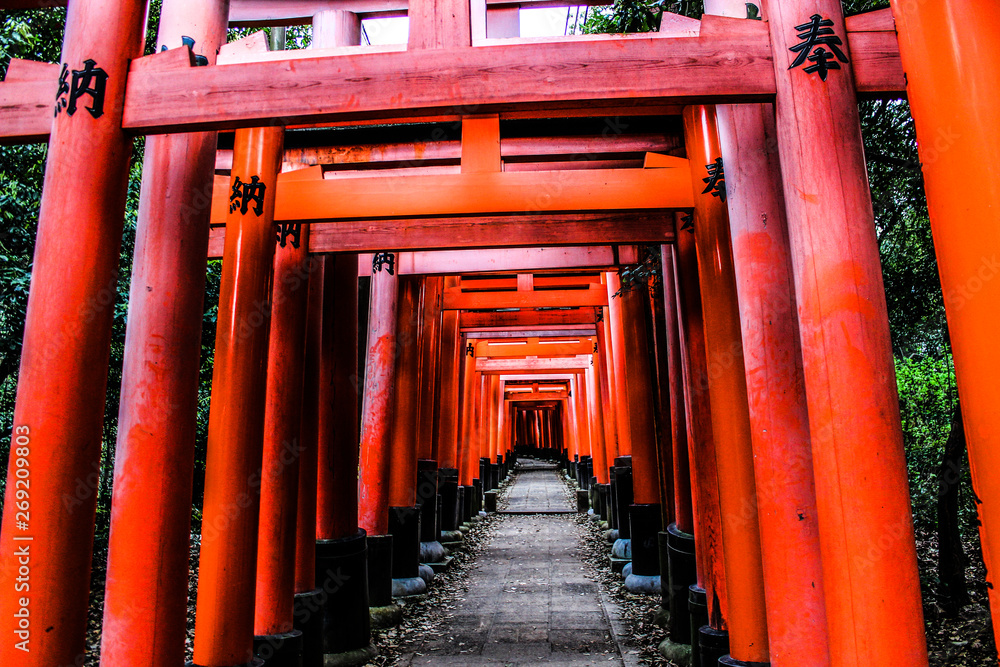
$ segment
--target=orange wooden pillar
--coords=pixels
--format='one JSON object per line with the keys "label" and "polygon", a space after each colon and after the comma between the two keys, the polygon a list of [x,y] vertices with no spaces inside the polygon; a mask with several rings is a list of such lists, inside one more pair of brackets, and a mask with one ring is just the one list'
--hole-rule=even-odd
{"label": "orange wooden pillar", "polygon": [[[712,428],[715,441],[722,523],[726,547],[724,554],[729,606],[729,654],[739,664],[768,662],[769,654],[753,458],[738,306],[727,213],[720,190],[701,190],[703,174],[695,167],[693,177],[699,193],[695,200],[694,232],[703,307],[706,351],[709,371],[708,386],[712,409]],[[714,107],[687,107],[684,112],[685,138],[689,158],[694,165],[709,165],[710,180],[721,154]]]}
{"label": "orange wooden pillar", "polygon": [[462,337],[466,344],[461,348],[463,356],[462,388],[461,397],[461,418],[460,439],[458,444],[460,464],[460,477],[461,485],[465,487],[472,487],[474,478],[478,478],[478,448],[473,448],[475,405],[475,392],[477,377],[475,369],[476,360],[475,353],[475,346],[469,339]]}
{"label": "orange wooden pillar", "polygon": [[699,641],[703,626],[708,627],[707,638],[723,640],[728,627],[728,593],[724,565],[725,546],[721,526],[721,513],[715,440],[712,428],[711,403],[708,388],[708,372],[701,296],[693,231],[684,230],[677,235],[677,242],[672,254],[673,270],[678,297],[677,303],[681,353],[681,369],[684,388],[684,405],[690,468],[693,491],[692,499],[697,579],[697,586],[691,587],[689,597],[691,642],[695,656],[699,656]]}
{"label": "orange wooden pillar", "polygon": [[[625,376],[624,397],[627,408],[632,461],[633,503],[629,510],[632,556],[632,575],[626,579],[626,587],[635,590],[638,585],[646,592],[659,593],[659,562],[658,533],[663,530],[660,505],[659,469],[655,428],[655,411],[650,360],[648,351],[645,312],[648,306],[648,296],[645,285],[636,285],[611,301],[620,302],[622,327],[624,372]],[[655,583],[639,584],[634,581],[640,577],[656,579]]]}
{"label": "orange wooden pillar", "polygon": [[[447,310],[441,312],[438,376],[438,396],[435,406],[437,427],[435,433],[436,442],[435,447],[439,467],[442,504],[441,530],[454,536],[461,523],[461,500],[458,449],[459,445],[460,397],[462,358],[461,335],[459,331],[459,311]],[[444,288],[457,286],[458,278],[446,277],[443,284]]]}
{"label": "orange wooden pillar", "polygon": [[390,449],[388,527],[393,539],[393,558],[392,571],[394,595],[401,594],[399,580],[411,581],[418,589],[407,589],[406,593],[418,593],[426,590],[423,580],[419,578],[420,524],[420,509],[416,506],[417,456],[416,427],[419,388],[418,367],[419,362],[418,327],[420,308],[421,278],[408,276],[400,280],[397,328],[397,351],[395,357],[395,389],[392,412],[387,417],[393,423]]}
{"label": "orange wooden pillar", "polygon": [[[888,320],[861,137],[852,68],[841,60],[850,60],[841,5],[837,0],[787,0],[764,3],[776,65],[778,144],[787,211],[813,455],[831,655],[836,665],[926,664],[926,643]],[[830,54],[831,49],[802,49],[803,37],[818,28],[831,32],[844,58]],[[842,67],[823,70],[822,61]]]}
{"label": "orange wooden pillar", "polygon": [[397,305],[399,297],[399,278],[395,270],[395,254],[381,253],[375,256],[372,271],[368,337],[362,419],[359,500],[359,525],[371,535],[386,535],[388,531],[388,509],[390,502],[390,464],[395,386],[395,359],[397,351]]}
{"label": "orange wooden pillar", "polygon": [[[1000,599],[994,585],[1000,554],[1000,440],[996,426],[996,407],[1000,402],[1000,392],[992,372],[1000,365],[996,342],[1000,285],[995,279],[999,271],[1000,233],[996,205],[1000,195],[1000,181],[991,168],[979,170],[976,165],[994,165],[1000,155],[1000,140],[996,134],[998,101],[995,74],[986,64],[996,51],[1000,6],[984,0],[947,0],[935,3],[892,2],[911,107],[914,116],[936,253],[943,290],[974,488],[980,502],[978,509],[984,557],[991,584],[989,588],[995,636],[1000,636]],[[974,192],[969,190],[969,175],[975,180]]]}
{"label": "orange wooden pillar", "polygon": [[[99,468],[106,379],[131,142],[120,129],[129,59],[141,56],[141,32],[145,3],[98,1],[73,4],[68,11],[61,59],[64,67],[50,139],[27,313],[12,436],[0,546],[0,601],[2,636],[0,654],[6,663],[34,667],[75,663],[84,652],[96,490],[77,503],[64,503],[79,482]],[[70,92],[70,69],[83,76],[78,85]]]}
{"label": "orange wooden pillar", "polygon": [[[594,367],[585,370],[585,379],[587,387],[588,409],[591,421],[591,431],[594,444],[592,450],[594,474],[599,484],[609,484],[609,462],[607,456],[607,449],[604,437],[605,433],[603,404],[603,400],[598,372],[597,352],[591,356]],[[547,411],[546,425],[550,428],[551,416],[551,411]]]}
{"label": "orange wooden pillar", "polygon": [[[444,310],[441,315],[440,338],[439,389],[438,395],[439,399],[436,404],[438,428],[436,434],[437,441],[436,448],[439,466],[445,469],[458,469],[458,454],[460,415],[460,397],[462,360],[461,335],[459,331],[459,310]],[[444,288],[457,286],[458,278],[446,277],[444,281]]]}
{"label": "orange wooden pillar", "polygon": [[724,159],[734,263],[737,281],[755,470],[771,660],[775,667],[797,664],[806,656],[818,667],[830,664],[817,512],[807,408],[795,308],[794,289],[778,155],[767,148],[777,141],[773,105],[741,105],[718,107],[721,153]]}
{"label": "orange wooden pillar", "polygon": [[[673,522],[667,525],[659,536],[660,544],[661,568],[666,568],[668,578],[663,588],[667,595],[666,604],[670,612],[669,638],[672,643],[687,644],[691,641],[691,618],[689,604],[690,587],[698,582],[695,551],[694,520],[690,458],[687,443],[687,420],[684,407],[685,389],[682,374],[682,355],[678,306],[679,299],[673,268],[673,247],[664,245],[661,249],[661,263],[664,339],[663,362],[665,377],[661,382],[661,391],[666,392],[667,409],[669,413],[669,428],[667,433],[661,428],[662,448],[670,448],[672,465],[662,473],[672,475],[673,509]],[[662,562],[665,554],[667,562]]]}
{"label": "orange wooden pillar", "polygon": [[627,403],[626,377],[621,301],[614,296],[621,286],[617,272],[609,272],[605,274],[609,300],[607,321],[608,325],[606,330],[610,335],[607,340],[609,365],[611,369],[610,381],[612,394],[616,407],[615,411],[617,439],[617,456],[631,456],[631,428],[629,422],[629,407]]}
{"label": "orange wooden pillar", "polygon": [[[138,664],[160,667],[179,664],[183,658],[187,597],[186,579],[188,566],[198,378],[210,209],[203,193],[211,187],[217,139],[215,132],[148,137],[146,144],[130,296],[119,420],[101,651],[101,664],[123,667]],[[228,19],[223,2],[174,2],[164,4],[160,18],[158,45],[179,49],[182,35],[190,36],[212,65]]]}
{"label": "orange wooden pillar", "polygon": [[357,403],[358,325],[358,295],[357,256],[352,253],[326,256],[321,356],[319,369],[318,404],[319,414],[316,537],[321,540],[335,540],[353,537],[358,531],[358,494],[359,432]]}
{"label": "orange wooden pillar", "polygon": [[421,302],[419,372],[419,403],[417,419],[417,458],[426,460],[431,459],[437,461],[436,419],[439,388],[438,382],[440,374],[439,370],[444,278],[440,276],[428,276],[424,280]]}
{"label": "orange wooden pillar", "polygon": [[323,322],[323,305],[326,262],[324,256],[312,256],[310,272],[304,354],[302,417],[300,428],[299,478],[297,488],[294,619],[296,628],[303,632],[303,667],[313,667],[322,657],[322,615],[320,611],[324,601],[324,592],[317,588],[316,575],[317,500],[317,476],[320,372]]}
{"label": "orange wooden pillar", "polygon": [[283,146],[283,128],[237,130],[230,189],[243,197],[231,204],[227,224],[208,435],[204,507],[193,662],[204,667],[224,667],[246,663],[250,657],[252,640],[260,475],[262,456],[268,330],[265,326],[270,301],[275,238],[273,223],[274,195]]}
{"label": "orange wooden pillar", "polygon": [[[649,333],[651,337],[650,349],[652,353],[651,365],[657,427],[655,431],[661,504],[661,523],[665,530],[674,520],[674,508],[677,501],[674,489],[674,465],[670,434],[670,408],[667,359],[666,325],[662,282],[651,276],[647,282],[647,312],[650,319]],[[665,558],[662,567],[667,567]]]}
{"label": "orange wooden pillar", "polygon": [[610,347],[608,342],[610,322],[608,306],[595,308],[596,320],[595,326],[596,330],[597,350],[595,365],[597,370],[601,393],[601,403],[604,416],[606,457],[609,467],[618,455],[617,415],[616,403],[612,394],[613,382],[613,367]]}
{"label": "orange wooden pillar", "polygon": [[672,251],[671,246],[661,246],[661,269],[663,282],[665,349],[667,373],[665,390],[668,395],[670,422],[669,434],[663,434],[668,439],[672,454],[672,467],[674,498],[674,522],[678,530],[691,536],[694,530],[689,455],[687,445],[687,423],[684,406],[685,388],[683,384],[677,289],[673,270]]}
{"label": "orange wooden pillar", "polygon": [[301,651],[302,632],[293,628],[293,603],[295,583],[296,528],[300,456],[303,450],[301,436],[310,264],[308,253],[309,227],[304,225],[296,236],[279,237],[274,260],[264,422],[264,446],[262,458],[254,617],[255,650],[259,656],[263,651],[277,660],[288,660]]}

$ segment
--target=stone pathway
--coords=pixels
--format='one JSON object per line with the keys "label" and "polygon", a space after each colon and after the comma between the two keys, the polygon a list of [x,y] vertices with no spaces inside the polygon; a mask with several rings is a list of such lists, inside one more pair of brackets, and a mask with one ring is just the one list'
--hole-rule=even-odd
{"label": "stone pathway", "polygon": [[[397,665],[489,665],[522,666],[543,664],[582,667],[593,665],[624,666],[597,583],[590,578],[580,557],[581,535],[572,515],[535,515],[498,516],[495,533],[469,574],[467,592],[445,616],[432,638],[417,641],[409,653],[403,655]],[[540,511],[571,510],[564,486],[553,465],[544,470],[520,471],[507,499],[510,507],[545,508]]]}
{"label": "stone pathway", "polygon": [[506,504],[501,508],[501,513],[521,514],[546,513],[575,513],[575,507],[568,502],[566,487],[558,478],[559,472],[556,465],[529,460],[519,464],[516,482],[508,495]]}

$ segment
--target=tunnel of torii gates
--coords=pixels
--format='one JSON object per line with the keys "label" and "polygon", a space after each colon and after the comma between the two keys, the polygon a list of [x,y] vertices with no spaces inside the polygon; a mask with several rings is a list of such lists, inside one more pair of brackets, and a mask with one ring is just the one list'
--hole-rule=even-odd
{"label": "tunnel of torii gates", "polygon": [[[582,497],[631,540],[633,577],[661,577],[673,642],[694,642],[698,665],[925,665],[927,657],[890,341],[857,109],[859,96],[908,97],[916,123],[989,573],[995,572],[1000,511],[999,347],[995,344],[1000,290],[997,274],[1000,140],[997,131],[1000,7],[992,0],[892,1],[892,9],[844,18],[839,0],[709,1],[702,21],[666,14],[658,34],[519,39],[516,3],[493,0],[163,0],[156,55],[140,56],[146,5],[139,0],[71,0],[60,65],[14,61],[0,87],[0,135],[5,143],[49,141],[22,356],[0,544],[0,662],[29,667],[77,665],[84,651],[96,494],[85,482],[99,463],[111,326],[131,138],[147,135],[121,393],[101,655],[103,666],[177,666],[183,662],[197,388],[206,257],[223,258],[209,425],[193,663],[207,667],[253,664],[347,664],[368,659],[370,622],[393,622],[393,595],[418,591],[422,570],[486,503],[518,454],[555,458],[580,481]],[[314,24],[312,49],[270,53],[260,35],[224,46],[226,26]],[[662,290],[619,290],[619,272],[651,244],[662,246]],[[358,46],[361,17],[409,15],[408,45]],[[24,0],[0,2],[5,9],[59,4]]]}

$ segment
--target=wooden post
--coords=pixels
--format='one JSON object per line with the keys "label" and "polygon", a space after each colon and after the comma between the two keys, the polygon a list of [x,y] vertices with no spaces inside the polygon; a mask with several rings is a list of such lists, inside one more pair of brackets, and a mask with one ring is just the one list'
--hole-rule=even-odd
{"label": "wooden post", "polygon": [[673,254],[673,271],[678,290],[678,312],[684,392],[689,458],[693,490],[692,499],[698,586],[706,591],[708,624],[715,630],[726,630],[728,626],[728,595],[724,567],[725,546],[721,526],[721,511],[719,497],[719,482],[708,385],[708,371],[701,297],[693,233],[686,230],[678,234]]}
{"label": "wooden post", "polygon": [[1000,154],[1000,142],[996,133],[998,100],[994,72],[987,62],[996,49],[1000,16],[997,5],[983,0],[948,0],[935,3],[893,2],[902,60],[908,76],[907,91],[914,116],[936,253],[943,290],[974,488],[979,504],[980,532],[988,578],[995,636],[1000,636],[1000,600],[995,586],[1000,550],[1000,439],[996,426],[996,407],[1000,402],[1000,391],[994,373],[999,361],[996,343],[997,305],[1000,300],[1000,284],[995,279],[1000,269],[1000,229],[996,211],[1000,182],[992,169],[977,169]]}
{"label": "wooden post", "polygon": [[[198,381],[212,181],[217,140],[216,132],[150,136],[146,143],[129,304],[117,441],[115,474],[101,644],[101,664],[124,667],[137,664],[164,667],[180,664],[183,658],[187,600],[186,578],[188,567]],[[160,17],[158,47],[182,48],[182,34],[195,40],[195,50],[213,64],[220,44],[224,39],[229,2],[186,2],[166,1]]]}
{"label": "wooden post", "polygon": [[[442,311],[439,376],[439,399],[436,405],[438,427],[436,448],[440,468],[458,469],[458,460],[460,401],[459,391],[462,359],[461,336],[459,330],[459,310]],[[457,286],[457,278],[445,277],[444,288]]]}
{"label": "wooden post", "polygon": [[395,356],[395,371],[393,408],[387,416],[392,426],[391,451],[391,463],[389,471],[389,508],[413,508],[416,502],[415,495],[417,470],[416,441],[416,430],[418,380],[417,375],[419,356],[417,335],[419,315],[419,302],[421,279],[416,277],[408,277],[401,280],[397,326],[397,352]]}
{"label": "wooden post", "polygon": [[[36,667],[77,663],[84,650],[97,487],[86,483],[99,469],[107,371],[131,141],[120,129],[129,60],[141,55],[144,2],[100,0],[74,4],[68,9],[62,53],[66,91],[61,88],[51,132],[26,319],[0,541],[0,605],[3,633],[0,655],[6,663]],[[26,568],[30,570],[30,583],[24,580]]]}
{"label": "wooden post", "polygon": [[439,371],[444,277],[438,276],[427,276],[424,281],[422,301],[420,329],[419,405],[417,419],[417,458],[438,460],[437,451],[437,427],[436,420],[439,397]]}
{"label": "wooden post", "polygon": [[458,445],[459,455],[460,485],[465,486],[472,486],[474,478],[478,477],[478,449],[473,446],[474,391],[476,378],[475,363],[475,347],[468,339],[463,337],[464,346],[459,347],[463,360],[461,404],[461,420]]}
{"label": "wooden post", "polygon": [[794,289],[778,155],[768,148],[777,140],[773,105],[719,106],[718,111],[721,146],[726,172],[730,225],[739,302],[759,512],[771,661],[776,666],[796,663],[806,656],[819,667],[830,664],[818,523],[807,408],[795,308]]}
{"label": "wooden post", "polygon": [[397,305],[399,294],[399,278],[395,266],[396,255],[392,253],[380,253],[375,256],[372,271],[368,337],[362,418],[359,496],[359,525],[370,535],[387,535],[388,521],[391,440],[392,436],[392,410],[394,405]]}
{"label": "wooden post", "polygon": [[594,367],[598,369],[601,394],[602,408],[606,417],[604,420],[605,430],[606,460],[611,464],[618,455],[617,415],[616,404],[612,391],[614,381],[613,377],[614,373],[610,347],[608,342],[610,323],[608,306],[596,307],[596,337],[598,348],[597,360]]}
{"label": "wooden post", "polygon": [[306,224],[300,231],[298,241],[292,236],[281,239],[275,251],[272,294],[264,424],[264,447],[261,473],[260,514],[257,555],[256,596],[254,611],[254,635],[259,636],[281,635],[292,630],[295,571],[296,526],[300,456],[303,450],[301,435],[309,284],[312,262],[308,254],[309,228]]}
{"label": "wooden post", "polygon": [[620,281],[617,273],[606,272],[608,297],[608,317],[610,336],[608,343],[613,374],[612,391],[616,407],[615,414],[617,422],[618,456],[631,456],[631,427],[629,421],[629,407],[627,401],[626,378],[621,300],[613,297],[620,287]]}
{"label": "wooden post", "polygon": [[[734,660],[745,662],[768,662],[769,653],[752,448],[738,306],[726,207],[718,191],[706,191],[695,199],[694,232],[703,307],[708,374],[708,388],[712,409],[712,428],[715,440],[723,534],[726,547],[724,555],[729,605],[729,628],[730,654]],[[714,107],[686,107],[684,113],[685,135],[688,154],[693,164],[714,167],[720,152]],[[700,192],[703,174],[694,168],[693,179]]]}
{"label": "wooden post", "polygon": [[[836,0],[785,0],[764,2],[775,60],[778,145],[788,219],[813,456],[831,655],[835,665],[927,664],[926,642],[888,320],[859,122],[856,93],[848,48],[841,3]],[[820,45],[803,49],[807,36],[825,21],[839,43],[842,59]],[[837,65],[840,69],[815,69],[822,62]]]}
{"label": "wooden post", "polygon": [[283,128],[255,128],[236,132],[231,187],[235,193],[242,185],[242,206],[231,204],[227,227],[209,421],[202,537],[194,651],[194,663],[206,667],[222,667],[244,664],[251,658],[260,476],[262,453],[268,331],[264,325],[269,315],[275,238],[273,223],[274,194],[283,148]]}
{"label": "wooden post", "polygon": [[326,257],[321,355],[320,359],[318,397],[319,410],[316,538],[324,540],[352,538],[358,531],[358,469],[359,461],[358,390],[357,381],[358,359],[358,292],[357,257],[353,254],[337,254]]}
{"label": "wooden post", "polygon": [[303,403],[300,439],[303,451],[300,457],[296,528],[296,559],[295,594],[309,593],[316,588],[315,570],[318,504],[317,479],[318,454],[320,371],[322,360],[322,345],[326,264],[326,256],[313,256],[315,266],[311,272],[309,284],[307,326],[305,348],[305,364],[303,386]]}
{"label": "wooden post", "polygon": [[677,528],[684,533],[691,535],[694,531],[691,478],[687,440],[687,423],[684,406],[685,387],[683,382],[678,307],[678,297],[673,269],[672,252],[671,246],[661,246],[661,273],[663,280],[664,315],[666,336],[667,380],[666,390],[669,396],[670,426],[669,436],[673,462],[674,522]]}
{"label": "wooden post", "polygon": [[[594,442],[593,457],[594,474],[600,484],[609,484],[609,475],[607,449],[604,437],[605,430],[604,425],[603,399],[597,369],[598,365],[597,360],[598,354],[594,353],[591,357],[594,367],[586,370],[586,377],[588,400],[588,410],[591,418],[592,426],[591,431]],[[552,412],[547,411],[547,425]]]}

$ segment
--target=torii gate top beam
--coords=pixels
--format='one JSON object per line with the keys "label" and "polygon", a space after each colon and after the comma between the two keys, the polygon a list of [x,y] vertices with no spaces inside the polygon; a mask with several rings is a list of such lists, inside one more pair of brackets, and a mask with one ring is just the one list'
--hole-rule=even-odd
{"label": "torii gate top beam", "polygon": [[[353,47],[332,51],[281,52],[276,60],[209,67],[184,67],[170,51],[133,61],[127,84],[123,128],[137,135],[284,124],[288,125],[364,119],[402,119],[474,109],[479,113],[548,109],[555,116],[566,107],[587,106],[597,115],[602,107],[773,100],[776,93],[771,43],[766,25],[761,22],[705,16],[698,37],[665,37],[656,33],[639,35],[578,36],[545,40],[506,40],[500,44],[373,53],[370,47]],[[905,86],[891,14],[887,12],[847,22],[856,86],[861,93],[904,95]],[[0,84],[0,141],[22,141],[47,136],[51,122],[56,79],[12,82]]]}

